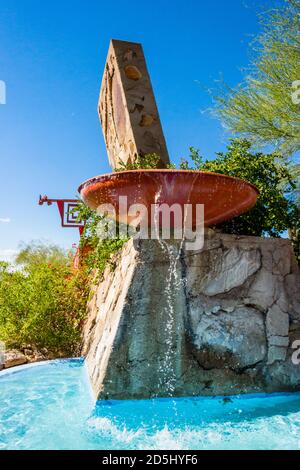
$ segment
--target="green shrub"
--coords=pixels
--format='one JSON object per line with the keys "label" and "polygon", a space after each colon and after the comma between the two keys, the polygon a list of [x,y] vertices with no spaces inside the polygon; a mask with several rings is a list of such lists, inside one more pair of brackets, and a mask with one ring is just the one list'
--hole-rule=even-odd
{"label": "green shrub", "polygon": [[54,246],[32,245],[22,249],[16,260],[19,269],[14,269],[6,263],[0,263],[0,340],[5,342],[7,348],[15,347],[20,348],[27,344],[33,345],[38,348],[46,348],[54,354],[72,355],[77,353],[80,342],[82,322],[85,316],[88,291],[87,273],[83,270],[72,272],[72,259],[69,254]]}
{"label": "green shrub", "polygon": [[160,167],[161,161],[160,157],[159,155],[155,153],[150,153],[152,154],[139,155],[132,163],[130,160],[126,163],[122,162],[119,162],[119,165],[117,169],[115,169],[115,172],[144,169],[156,169]]}
{"label": "green shrub", "polygon": [[292,228],[299,229],[300,221],[299,207],[287,194],[291,192],[296,185],[296,181],[292,173],[292,168],[286,159],[275,153],[268,154],[250,152],[251,145],[246,139],[233,139],[225,152],[217,153],[217,157],[213,160],[205,160],[200,156],[199,151],[191,147],[190,160],[181,159],[180,169],[194,169],[215,172],[243,179],[255,185],[259,189],[260,193],[256,206],[247,213],[225,222],[219,226],[224,232],[236,234],[263,236],[267,235],[277,237]]}

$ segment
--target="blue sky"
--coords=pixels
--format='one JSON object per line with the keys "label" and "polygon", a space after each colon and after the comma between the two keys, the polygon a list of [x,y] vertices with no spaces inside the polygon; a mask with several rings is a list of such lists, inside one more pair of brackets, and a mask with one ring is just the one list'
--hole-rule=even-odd
{"label": "blue sky", "polygon": [[215,82],[222,75],[231,86],[242,80],[241,68],[249,64],[249,42],[259,30],[257,14],[281,2],[276,0],[178,1],[154,0],[150,2],[133,1],[69,0],[0,0],[0,80],[6,81],[7,103],[0,106],[0,161],[1,165],[0,206],[0,258],[6,257],[18,249],[20,243],[39,239],[69,247],[78,240],[77,229],[62,229],[56,207],[37,206],[39,193],[56,198],[75,198],[78,185],[87,178],[110,171],[97,112],[97,103],[100,84],[110,39],[114,38],[143,43],[171,159],[176,162],[182,156],[187,155],[189,146],[199,147],[205,157],[212,157],[214,152],[224,149],[228,137],[217,120],[211,118],[207,110],[212,105],[208,89],[217,86]]}

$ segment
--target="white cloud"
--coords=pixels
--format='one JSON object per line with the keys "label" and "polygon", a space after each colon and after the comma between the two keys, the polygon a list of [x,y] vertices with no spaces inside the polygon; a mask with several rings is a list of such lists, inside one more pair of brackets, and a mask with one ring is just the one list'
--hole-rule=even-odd
{"label": "white cloud", "polygon": [[18,252],[17,250],[11,249],[0,249],[0,261],[13,262],[15,257]]}
{"label": "white cloud", "polygon": [[11,221],[11,219],[9,218],[0,218],[0,223],[10,223]]}

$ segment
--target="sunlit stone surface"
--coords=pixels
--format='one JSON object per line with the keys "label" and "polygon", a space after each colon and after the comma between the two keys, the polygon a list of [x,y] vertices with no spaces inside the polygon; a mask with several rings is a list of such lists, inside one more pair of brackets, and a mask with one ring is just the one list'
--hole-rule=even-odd
{"label": "sunlit stone surface", "polygon": [[165,167],[169,162],[169,158],[149,75],[142,47],[140,44],[116,40],[112,40],[110,45],[101,88],[98,109],[107,149],[110,163],[113,169],[118,168],[120,161],[127,164],[128,160],[133,161],[140,155],[155,153],[161,157],[161,168]]}

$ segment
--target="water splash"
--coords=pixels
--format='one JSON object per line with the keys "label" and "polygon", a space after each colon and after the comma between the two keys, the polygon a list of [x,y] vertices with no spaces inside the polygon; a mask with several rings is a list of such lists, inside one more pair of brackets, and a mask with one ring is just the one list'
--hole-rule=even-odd
{"label": "water splash", "polygon": [[[11,372],[0,372],[0,402],[4,404],[0,411],[0,449],[26,449],[31,450],[44,449],[80,449],[84,450],[93,449],[203,449],[300,449],[300,393],[235,396],[225,407],[223,397],[181,398],[145,400],[100,401],[95,404],[91,399],[86,371],[82,361],[52,361],[25,368],[17,368]],[[177,407],[177,416],[173,415],[174,401]]]}

